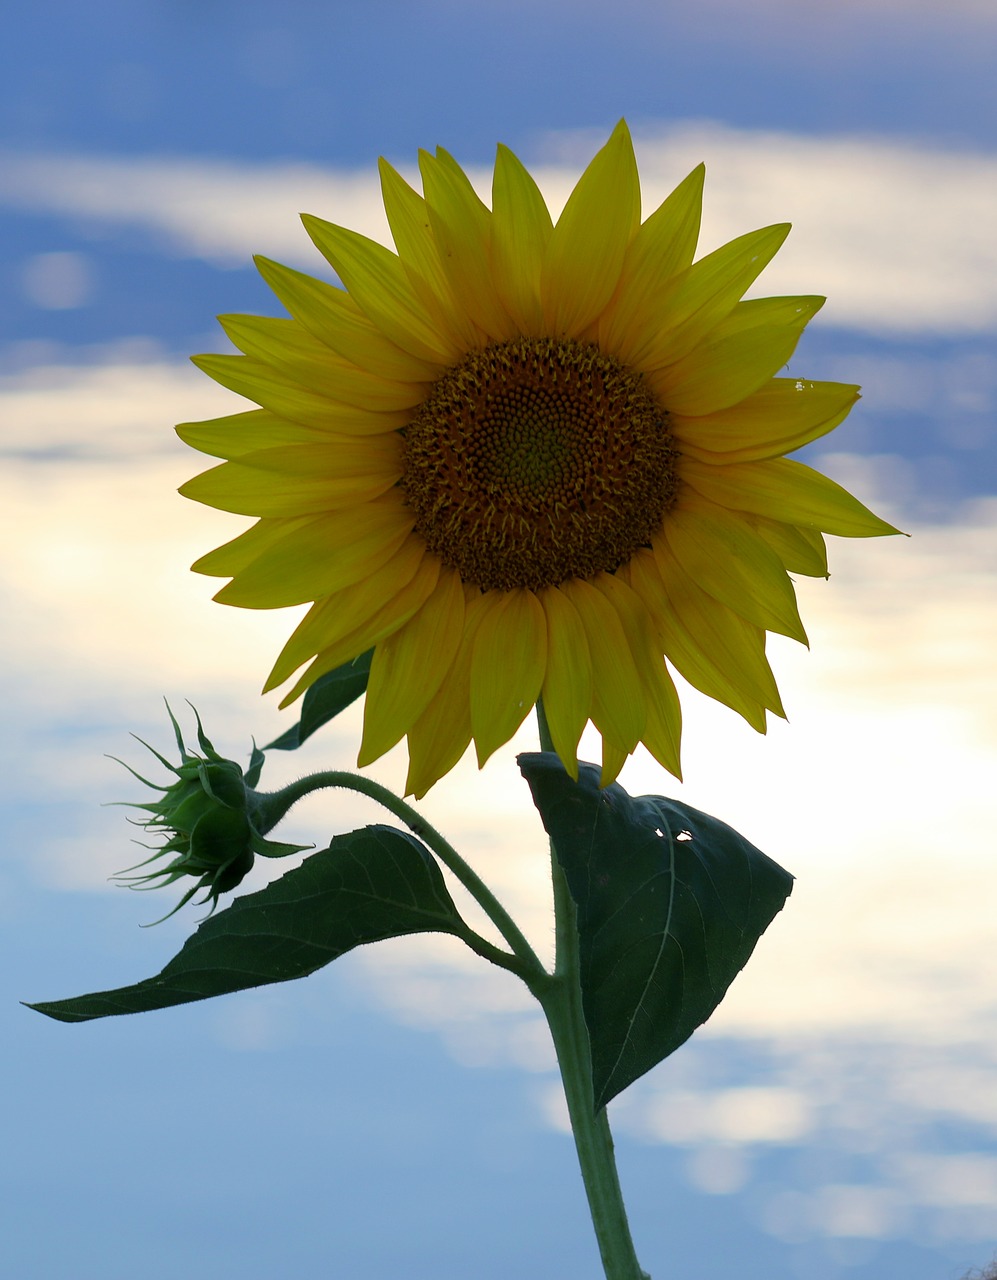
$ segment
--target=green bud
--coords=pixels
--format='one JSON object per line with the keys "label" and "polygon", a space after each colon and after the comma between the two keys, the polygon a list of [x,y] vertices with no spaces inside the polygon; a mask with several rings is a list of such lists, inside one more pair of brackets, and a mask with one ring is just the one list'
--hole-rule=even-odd
{"label": "green bud", "polygon": [[[298,852],[307,847],[269,841],[266,836],[288,807],[273,803],[275,798],[255,791],[265,755],[254,745],[247,771],[218,754],[204,732],[198,713],[194,710],[201,756],[188,750],[175,717],[167,704],[180,756],[179,764],[172,763],[145,742],[141,742],[176,778],[169,786],[161,786],[144,778],[126,764],[130,774],[162,794],[153,801],[130,805],[150,816],[134,819],[149,835],[164,838],[151,857],[119,874],[116,879],[134,889],[151,889],[165,886],[189,876],[196,880],[166,919],[203,889],[202,903],[209,901],[213,912],[221,894],[236,888],[252,868],[256,855],[279,857]],[[142,873],[154,863],[162,864]]]}

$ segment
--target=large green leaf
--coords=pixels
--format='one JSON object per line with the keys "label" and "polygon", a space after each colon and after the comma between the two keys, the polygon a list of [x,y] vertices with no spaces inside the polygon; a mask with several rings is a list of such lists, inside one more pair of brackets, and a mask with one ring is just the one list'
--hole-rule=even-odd
{"label": "large green leaf", "polygon": [[304,692],[300,720],[267,746],[265,750],[277,749],[292,750],[297,748],[320,727],[336,716],[364,693],[367,686],[373,650],[370,650],[321,677]]}
{"label": "large green leaf", "polygon": [[330,847],[310,855],[304,863],[258,892],[236,899],[229,908],[205,920],[158,976],[127,987],[28,1006],[58,1020],[74,1022],[168,1007],[253,987],[307,976],[359,944],[420,932],[443,932],[464,936],[467,931],[448,892],[435,859],[413,835],[376,824],[332,839]]}
{"label": "large green leaf", "polygon": [[792,889],[792,876],[726,824],[685,804],[657,796],[631,797],[619,784],[599,788],[599,769],[582,763],[576,784],[553,753],[530,753],[518,757],[577,908],[583,1005],[590,1036],[596,1106],[600,1107],[677,1048],[711,1015]]}

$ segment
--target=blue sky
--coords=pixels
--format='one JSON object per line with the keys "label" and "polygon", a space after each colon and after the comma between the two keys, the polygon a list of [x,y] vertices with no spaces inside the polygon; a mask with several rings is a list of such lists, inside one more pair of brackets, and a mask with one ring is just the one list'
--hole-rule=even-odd
{"label": "blue sky", "polygon": [[[508,142],[537,172],[553,206],[621,115],[633,126],[648,211],[701,158],[708,164],[703,251],[748,228],[790,218],[795,231],[758,291],[829,294],[791,365],[801,375],[862,382],[865,396],[848,423],[814,451],[817,463],[915,536],[832,548],[832,581],[800,584],[813,651],[772,646],[791,721],[760,739],[706,700],[688,702],[685,787],[638,755],[622,777],[630,791],[675,793],[731,822],[799,876],[793,897],[713,1021],[616,1106],[621,1168],[641,1258],[652,1274],[708,1279],[736,1265],[749,1280],[959,1277],[990,1259],[997,1236],[997,971],[993,959],[997,585],[997,254],[990,240],[997,210],[997,15],[989,1],[867,0],[817,7],[787,0],[621,3],[115,4],[21,6],[6,16],[0,76],[0,514],[4,526],[0,905],[5,1052],[0,1229],[17,1279],[315,1274],[374,1277],[599,1275],[544,1031],[514,985],[436,939],[369,949],[304,982],[156,1015],[73,1028],[47,1022],[16,1004],[129,982],[157,971],[193,926],[190,912],[150,931],[158,903],[108,887],[107,876],[133,859],[121,811],[99,803],[135,794],[105,751],[138,763],[128,732],[167,744],[161,697],[196,702],[217,745],[236,757],[286,724],[258,690],[288,619],[221,609],[186,565],[233,532],[231,519],[181,502],[174,489],[200,465],[171,435],[173,422],[231,411],[233,401],[185,363],[190,351],[223,348],[216,312],[278,310],[249,263],[254,250],[320,272],[295,216],[301,208],[381,236],[375,171],[379,153],[410,170],[419,147],[448,146],[485,190],[496,141]],[[473,857],[540,946],[549,938],[541,836],[508,753],[481,775],[467,762],[427,800],[427,810]],[[294,759],[273,760],[266,783],[348,758],[360,721],[353,714]],[[312,840],[374,817],[362,804],[314,800],[288,823],[286,839]],[[373,771],[390,784],[404,776],[397,751]]]}
{"label": "blue sky", "polygon": [[183,3],[113,4],[105,2],[87,11],[65,2],[9,16],[3,112],[12,141],[34,145],[55,140],[82,148],[269,157],[288,155],[370,161],[380,153],[407,153],[435,138],[470,158],[487,159],[498,135],[517,146],[537,130],[606,126],[624,111],[633,120],[721,118],[749,127],[797,129],[809,133],[870,131],[988,146],[995,141],[995,91],[989,70],[994,18],[986,0],[950,4],[943,16],[926,0],[845,0],[831,8],[766,0],[750,7],[722,0],[691,6],[623,0],[611,12],[589,0],[570,4],[488,0],[472,6],[449,1],[415,5],[377,0],[363,7],[340,3]]}

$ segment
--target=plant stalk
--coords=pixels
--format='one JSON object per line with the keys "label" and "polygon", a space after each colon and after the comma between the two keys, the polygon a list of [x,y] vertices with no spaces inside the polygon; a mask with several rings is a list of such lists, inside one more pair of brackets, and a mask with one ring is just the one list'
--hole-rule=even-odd
{"label": "plant stalk", "polygon": [[[556,960],[553,978],[536,992],[548,1021],[560,1069],[571,1126],[593,1224],[607,1280],[650,1280],[637,1259],[626,1213],[615,1160],[614,1145],[605,1108],[595,1109],[590,1040],[584,1015],[580,974],[580,951],[576,908],[552,840],[551,857],[556,937]],[[554,750],[541,703],[537,707],[542,751]]]}

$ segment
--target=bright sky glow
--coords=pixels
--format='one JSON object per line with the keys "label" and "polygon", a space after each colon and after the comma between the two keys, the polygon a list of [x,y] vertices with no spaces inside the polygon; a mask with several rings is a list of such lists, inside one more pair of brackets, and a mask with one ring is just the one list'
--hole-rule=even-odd
{"label": "bright sky glow", "polygon": [[[617,1103],[621,1125],[646,1139],[688,1147],[692,1183],[708,1191],[742,1186],[755,1151],[832,1139],[851,1123],[820,1064],[819,1047],[840,1046],[834,1081],[861,1054],[868,1072],[893,1071],[899,1054],[921,1056],[904,1097],[883,1098],[893,1115],[921,1125],[964,1112],[997,1133],[987,1073],[997,1035],[991,905],[997,895],[992,777],[997,773],[997,679],[991,657],[997,626],[997,506],[985,500],[954,525],[912,528],[912,540],[831,541],[832,580],[799,584],[813,651],[780,642],[773,657],[792,721],[759,738],[725,710],[687,690],[686,785],[680,787],[645,756],[635,756],[620,779],[632,793],[663,791],[723,816],[799,877],[792,897],[695,1046]],[[84,718],[95,697],[150,718],[163,691],[216,712],[229,738],[268,740],[283,724],[272,703],[254,700],[262,677],[289,628],[286,616],[226,609],[210,604],[211,582],[188,573],[186,564],[236,529],[236,519],[183,502],[174,490],[200,463],[162,431],[163,423],[225,411],[232,398],[185,367],[161,362],[35,370],[0,383],[9,460],[0,485],[3,536],[22,548],[3,568],[2,591],[20,625],[2,641],[2,668],[19,674],[7,700],[65,718]],[[370,948],[361,964],[370,993],[404,1023],[435,1028],[460,1062],[550,1072],[550,1044],[524,992],[446,939],[424,939]],[[422,806],[473,859],[543,951],[550,937],[542,832],[506,750],[481,774],[469,756]],[[775,1236],[795,1231],[888,1238],[905,1226],[912,1203],[934,1213],[938,1232],[997,1209],[989,1163],[976,1181],[950,1169],[939,1192],[939,1159],[909,1150],[898,1173],[896,1145],[874,1141],[876,1194],[858,1218],[847,1188],[809,1202],[791,1231],[778,1195],[764,1212]],[[107,891],[106,877],[123,864],[119,810],[104,810],[91,835],[31,850],[28,873],[53,888]],[[696,1054],[731,1040],[771,1046],[773,1080],[763,1087],[695,1083]],[[219,1008],[219,1034],[230,1044],[252,1049],[274,1036],[263,999],[235,1016]],[[105,762],[82,759],[76,746],[66,788],[126,795],[135,790]],[[304,836],[322,816],[341,830],[371,818],[363,803],[315,799],[297,823]],[[335,752],[337,734],[290,760],[272,757],[272,784]],[[4,785],[30,791],[40,784],[29,760],[13,762]],[[404,760],[397,750],[371,771],[396,788],[404,781]],[[832,460],[874,504],[860,458]],[[560,1115],[546,1084],[536,1097],[552,1124]],[[142,768],[140,747],[101,743]],[[340,728],[346,742],[355,739],[360,713],[354,708]],[[142,583],[141,607],[121,583]],[[518,746],[534,749],[532,730],[523,729]],[[496,811],[495,795],[518,797]],[[166,744],[165,719],[152,745]]]}

